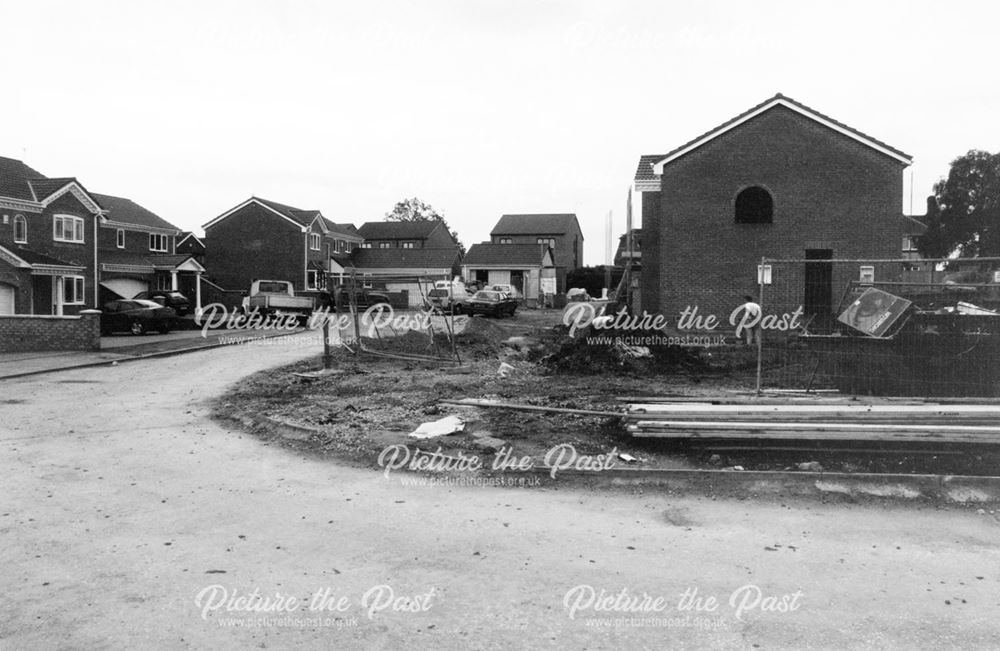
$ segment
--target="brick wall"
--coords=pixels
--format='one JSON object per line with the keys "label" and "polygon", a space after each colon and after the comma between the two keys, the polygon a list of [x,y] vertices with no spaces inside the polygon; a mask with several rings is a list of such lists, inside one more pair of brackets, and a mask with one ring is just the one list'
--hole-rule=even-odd
{"label": "brick wall", "polygon": [[96,311],[86,311],[77,316],[62,317],[17,315],[13,316],[0,316],[0,352],[69,351],[100,351],[100,313]]}
{"label": "brick wall", "polygon": [[[762,256],[777,258],[804,258],[806,249],[832,249],[835,259],[898,258],[901,238],[902,164],[783,107],[776,107],[664,167],[661,192],[643,194],[643,300],[648,310],[658,298],[657,309],[673,319],[687,305],[698,305],[701,313],[714,313],[724,319],[745,294],[757,294],[756,269]],[[762,186],[772,194],[775,216],[771,224],[737,224],[734,218],[735,196],[748,186]],[[801,264],[792,278],[783,278],[787,295],[801,295],[805,264]],[[656,217],[647,214],[647,202],[656,206]]]}

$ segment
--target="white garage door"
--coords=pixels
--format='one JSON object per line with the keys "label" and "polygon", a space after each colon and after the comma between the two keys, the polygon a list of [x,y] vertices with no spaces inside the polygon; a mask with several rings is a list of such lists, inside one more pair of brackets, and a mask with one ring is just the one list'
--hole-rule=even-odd
{"label": "white garage door", "polygon": [[15,294],[14,287],[4,284],[0,284],[0,315],[14,315],[14,304]]}
{"label": "white garage door", "polygon": [[114,279],[101,282],[102,286],[124,298],[128,299],[132,298],[139,293],[148,290],[148,284],[142,281],[133,279]]}

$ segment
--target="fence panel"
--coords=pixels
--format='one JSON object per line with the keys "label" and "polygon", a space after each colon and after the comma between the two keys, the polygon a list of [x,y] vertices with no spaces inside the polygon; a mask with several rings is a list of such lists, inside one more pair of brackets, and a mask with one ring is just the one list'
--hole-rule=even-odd
{"label": "fence panel", "polygon": [[432,304],[430,294],[437,284],[450,285],[450,278],[418,274],[396,274],[373,276],[349,276],[330,292],[333,303],[325,308],[338,317],[333,321],[340,325],[337,339],[351,351],[407,360],[443,363],[460,363],[454,339],[457,325],[453,310],[439,308]]}
{"label": "fence panel", "polygon": [[855,395],[1000,397],[1000,290],[994,270],[1000,269],[1000,258],[981,258],[940,261],[904,260],[837,260],[827,259],[765,260],[759,299],[765,315],[789,315],[789,329],[768,328],[765,320],[761,350],[760,388],[802,390],[835,389]]}

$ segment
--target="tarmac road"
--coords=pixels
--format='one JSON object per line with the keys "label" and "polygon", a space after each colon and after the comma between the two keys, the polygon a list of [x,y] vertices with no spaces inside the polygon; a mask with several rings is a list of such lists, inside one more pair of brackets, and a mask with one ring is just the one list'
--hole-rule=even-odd
{"label": "tarmac road", "polygon": [[414,476],[380,474],[302,456],[209,421],[207,401],[243,376],[316,351],[290,344],[254,347],[232,346],[189,355],[44,375],[0,384],[0,649],[464,648],[735,648],[996,648],[1000,643],[1000,522],[992,513],[928,507],[679,498],[660,493],[635,494],[513,488],[403,485]]}

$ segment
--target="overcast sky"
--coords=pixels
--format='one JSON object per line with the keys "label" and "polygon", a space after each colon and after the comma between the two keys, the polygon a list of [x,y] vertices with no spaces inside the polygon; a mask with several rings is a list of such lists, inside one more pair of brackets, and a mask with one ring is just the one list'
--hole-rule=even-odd
{"label": "overcast sky", "polygon": [[512,2],[252,2],[14,2],[0,0],[3,47],[0,76],[5,89],[0,107],[0,155],[21,159],[48,176],[75,176],[91,191],[130,197],[182,228],[193,230],[251,195],[318,210],[334,221],[379,221],[398,199],[415,195],[442,211],[467,245],[487,239],[491,227],[504,212],[576,212],[586,236],[585,263],[604,263],[604,218],[613,210],[616,234],[624,230],[626,197],[639,154],[666,152],[779,91],[912,155],[916,214],[923,213],[924,197],[954,158],[973,148],[1000,151],[1000,72],[996,44],[1000,4],[993,2]]}

